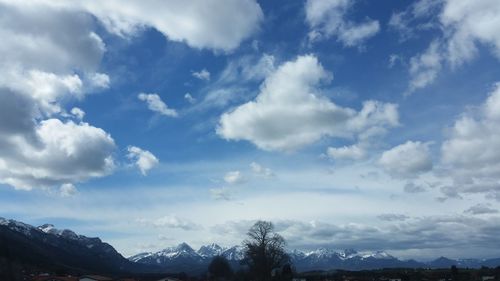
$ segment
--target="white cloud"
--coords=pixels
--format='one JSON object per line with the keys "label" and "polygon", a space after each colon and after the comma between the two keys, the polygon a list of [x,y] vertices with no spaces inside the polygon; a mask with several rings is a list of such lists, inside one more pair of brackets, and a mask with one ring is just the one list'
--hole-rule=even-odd
{"label": "white cloud", "polygon": [[184,97],[189,103],[193,104],[197,101],[196,100],[190,93],[186,93],[184,96]]}
{"label": "white cloud", "polygon": [[106,89],[104,88],[109,88],[110,84],[110,79],[108,75],[103,73],[94,73],[88,77],[89,81],[92,86],[97,88],[101,88]]}
{"label": "white cloud", "polygon": [[224,177],[224,181],[229,184],[237,184],[241,183],[245,181],[245,179],[243,175],[240,171],[229,171],[231,172],[227,172]]}
{"label": "white cloud", "polygon": [[428,49],[423,53],[410,59],[410,70],[409,68],[411,78],[408,91],[408,94],[413,92],[418,89],[423,88],[430,84],[435,80],[439,73],[442,67],[442,54],[440,42],[434,40],[430,45]]}
{"label": "white cloud", "polygon": [[[31,0],[16,4],[24,9],[29,9],[35,3],[63,10],[82,11],[90,13],[103,23],[107,30],[121,36],[130,36],[147,27],[153,27],[163,34],[169,40],[186,43],[192,47],[229,51],[235,49],[239,44],[257,31],[263,18],[263,13],[258,3],[253,0],[227,0],[181,1],[157,1],[153,0],[141,1],[126,1],[112,0],[106,1],[92,0],[64,2],[45,0]],[[10,1],[1,0],[5,3]]]}
{"label": "white cloud", "polygon": [[69,197],[74,196],[78,192],[76,188],[73,184],[69,183],[66,183],[61,185],[59,191],[61,196],[64,197]]}
{"label": "white cloud", "polygon": [[178,115],[177,111],[174,109],[168,108],[168,106],[163,102],[158,94],[151,94],[141,93],[138,95],[138,99],[147,103],[149,109],[162,115],[173,117],[177,117]]}
{"label": "white cloud", "polygon": [[496,84],[494,88],[482,106],[478,107],[477,112],[472,112],[464,114],[458,119],[450,129],[448,138],[443,143],[441,147],[441,159],[444,169],[449,172],[454,180],[453,188],[455,192],[484,193],[491,193],[496,194],[500,193],[500,113],[500,84]]}
{"label": "white cloud", "polygon": [[113,139],[103,130],[84,123],[77,124],[71,121],[64,123],[57,119],[48,119],[40,122],[34,129],[33,136],[8,135],[2,140],[0,148],[0,181],[21,189],[29,189],[36,187],[59,185],[64,183],[79,182],[95,177],[100,177],[111,173],[114,167],[114,161],[112,156],[115,146]]}
{"label": "white cloud", "polygon": [[127,148],[128,152],[127,157],[132,160],[135,161],[135,165],[138,167],[141,172],[141,174],[145,176],[149,170],[153,168],[157,165],[158,165],[159,161],[151,152],[147,151],[135,146],[130,146]]}
{"label": "white cloud", "polygon": [[[452,68],[459,66],[471,60],[479,54],[478,45],[481,44],[489,48],[496,57],[500,60],[500,35],[497,31],[500,21],[500,2],[493,0],[480,1],[470,0],[456,1],[446,0],[444,1],[419,1],[419,6],[413,5],[418,8],[414,18],[424,15],[432,15],[437,6],[441,8],[438,17],[443,35],[431,42],[427,50],[411,59],[410,68],[411,81],[409,87],[409,92],[425,87],[434,81],[442,68],[443,63],[447,62]],[[391,20],[395,26],[401,26],[409,23],[402,24],[403,20],[397,21],[398,17],[403,17],[403,14],[399,14],[395,19]]]}
{"label": "white cloud", "polygon": [[327,155],[331,158],[337,160],[357,160],[361,159],[365,157],[365,152],[363,148],[362,148],[358,145],[352,145],[350,146],[345,146],[337,148],[331,147],[330,146],[327,150]]}
{"label": "white cloud", "polygon": [[260,92],[255,100],[241,105],[229,112],[224,113],[221,117],[216,131],[218,135],[228,140],[248,140],[263,150],[271,150],[292,151],[315,142],[325,136],[351,138],[373,129],[384,130],[398,125],[397,105],[372,101],[364,102],[361,111],[357,112],[350,108],[345,108],[338,106],[322,95],[320,85],[331,81],[332,75],[323,69],[317,58],[311,55],[306,55],[285,63],[267,77],[260,87]]}
{"label": "white cloud", "polygon": [[85,114],[85,112],[81,109],[77,107],[73,107],[75,108],[72,108],[70,112],[72,112],[70,113],[78,119],[81,120],[84,118]]}
{"label": "white cloud", "polygon": [[378,33],[380,29],[380,25],[378,21],[369,19],[361,23],[356,23],[346,19],[347,12],[351,9],[354,4],[354,0],[308,0],[305,5],[306,13],[306,21],[311,29],[309,36],[310,41],[314,41],[326,37],[336,36],[338,41],[342,42],[346,46],[352,47],[361,45],[364,41]]}
{"label": "white cloud", "polygon": [[497,28],[500,24],[500,2],[495,0],[477,1],[471,0],[455,1],[447,0],[440,16],[440,20],[444,27],[449,32],[448,49],[448,59],[452,65],[458,65],[471,59],[478,53],[476,43],[481,43],[492,49],[493,53],[500,59],[500,35]]}
{"label": "white cloud", "polygon": [[464,213],[468,213],[474,215],[490,214],[494,214],[499,213],[499,210],[492,208],[490,204],[477,204],[473,206],[472,206],[468,209],[464,211]]}
{"label": "white cloud", "polygon": [[275,176],[274,172],[269,168],[264,167],[259,164],[255,162],[251,162],[250,166],[253,172],[254,173],[265,178],[270,178]]}
{"label": "white cloud", "polygon": [[197,72],[193,71],[192,74],[192,76],[196,78],[201,80],[208,81],[210,80],[210,72],[209,72],[205,69],[203,69]]}
{"label": "white cloud", "polygon": [[409,178],[416,177],[422,173],[428,172],[432,169],[433,165],[428,145],[430,144],[418,142],[408,141],[406,143],[396,146],[391,149],[384,152],[379,160],[379,164],[390,174],[396,177]]}
{"label": "white cloud", "polygon": [[[0,1],[0,36],[7,39],[0,45],[0,55],[3,59],[0,65],[0,137],[0,181],[16,188],[29,189],[37,187],[50,187],[79,182],[111,173],[114,167],[113,153],[115,144],[111,136],[101,129],[85,123],[63,122],[57,118],[67,115],[63,102],[82,100],[88,94],[94,91],[97,84],[103,85],[107,75],[95,72],[105,51],[105,45],[99,36],[93,31],[94,23],[91,15],[78,13],[72,10],[54,8],[35,1],[29,5],[24,2]],[[77,116],[82,116],[82,112],[73,111]]]}

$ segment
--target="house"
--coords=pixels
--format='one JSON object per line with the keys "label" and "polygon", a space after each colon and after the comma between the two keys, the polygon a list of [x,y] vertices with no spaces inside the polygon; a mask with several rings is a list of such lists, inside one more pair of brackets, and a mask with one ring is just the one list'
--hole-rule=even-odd
{"label": "house", "polygon": [[81,276],[79,280],[80,281],[112,281],[113,279],[108,277],[96,275],[88,275],[84,276]]}

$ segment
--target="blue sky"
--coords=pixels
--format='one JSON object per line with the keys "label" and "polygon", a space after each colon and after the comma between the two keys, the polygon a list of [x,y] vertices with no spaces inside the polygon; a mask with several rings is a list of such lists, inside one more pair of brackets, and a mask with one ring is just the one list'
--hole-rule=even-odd
{"label": "blue sky", "polygon": [[31,0],[18,3],[0,0],[0,35],[7,42],[1,45],[0,85],[0,215],[34,224],[50,223],[90,236],[99,236],[126,256],[162,248],[185,241],[196,247],[213,242],[228,246],[240,243],[248,229],[256,219],[272,220],[291,248],[310,249],[321,247],[385,250],[398,257],[424,259],[445,255],[451,257],[498,257],[500,182],[500,62],[500,5],[498,1],[448,0],[390,1],[339,0],[278,1],[235,0],[170,2],[156,1],[60,1]]}

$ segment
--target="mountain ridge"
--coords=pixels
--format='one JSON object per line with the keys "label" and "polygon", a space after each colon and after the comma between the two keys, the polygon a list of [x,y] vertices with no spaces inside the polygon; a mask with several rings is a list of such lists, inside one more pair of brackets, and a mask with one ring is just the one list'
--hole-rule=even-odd
{"label": "mountain ridge", "polygon": [[[310,251],[303,251],[295,249],[288,252],[292,263],[298,271],[327,270],[335,269],[352,270],[365,270],[385,268],[448,268],[454,265],[461,267],[478,268],[482,266],[496,267],[500,265],[500,259],[451,259],[442,257],[426,262],[417,261],[413,259],[403,260],[393,256],[384,251],[359,251],[352,249],[347,249],[339,251],[332,249],[323,247]],[[201,246],[198,250],[195,250],[184,242],[175,247],[169,247],[156,252],[146,252],[131,256],[127,259],[138,263],[155,264],[163,267],[170,268],[180,262],[176,257],[181,255],[175,252],[186,245],[192,250],[190,254],[194,257],[192,261],[187,260],[183,260],[184,263],[191,262],[194,266],[202,264],[208,264],[213,257],[217,255],[224,256],[230,263],[234,267],[239,268],[243,256],[243,249],[241,246],[223,247],[215,243]],[[168,259],[163,259],[158,257],[166,257],[167,255],[174,258]]]}

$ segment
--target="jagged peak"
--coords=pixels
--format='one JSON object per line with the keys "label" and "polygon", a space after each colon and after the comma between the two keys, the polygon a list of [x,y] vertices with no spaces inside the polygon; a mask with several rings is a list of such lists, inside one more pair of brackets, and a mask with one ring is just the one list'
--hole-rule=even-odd
{"label": "jagged peak", "polygon": [[190,245],[185,242],[183,242],[181,243],[175,247],[176,249],[181,250],[190,251],[194,251],[194,250]]}
{"label": "jagged peak", "polygon": [[212,244],[201,246],[197,252],[199,254],[204,257],[211,257],[222,254],[222,252],[226,249],[215,243],[210,243]]}

